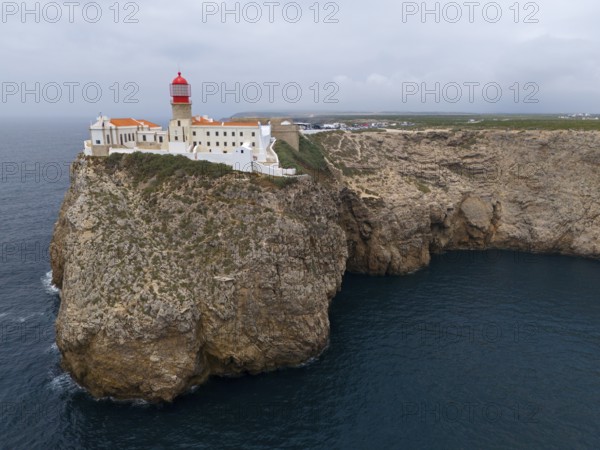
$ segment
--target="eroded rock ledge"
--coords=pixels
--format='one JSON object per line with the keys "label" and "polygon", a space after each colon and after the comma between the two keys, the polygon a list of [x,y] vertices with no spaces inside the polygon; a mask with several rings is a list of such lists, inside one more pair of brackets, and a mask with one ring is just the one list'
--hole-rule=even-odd
{"label": "eroded rock ledge", "polygon": [[429,263],[431,253],[463,249],[501,249],[545,253],[556,253],[594,258],[600,258],[600,133],[564,131],[494,131],[444,132],[327,133],[318,136],[341,186],[342,222],[347,233],[349,254],[348,271],[375,275],[398,275],[418,270]]}
{"label": "eroded rock ledge", "polygon": [[600,257],[600,132],[514,132],[510,131],[436,132],[328,133],[313,138],[321,144],[335,177],[322,184],[306,179],[280,185],[253,176],[229,173],[205,176],[178,170],[165,177],[163,172],[152,176],[123,161],[80,159],[73,164],[72,186],[65,199],[55,231],[51,252],[54,281],[62,289],[60,310],[57,322],[57,339],[65,369],[96,397],[141,398],[152,401],[170,400],[211,376],[233,376],[298,365],[320,354],[326,347],[329,335],[328,308],[346,270],[374,275],[396,275],[415,271],[429,263],[431,253],[457,249],[506,249]]}

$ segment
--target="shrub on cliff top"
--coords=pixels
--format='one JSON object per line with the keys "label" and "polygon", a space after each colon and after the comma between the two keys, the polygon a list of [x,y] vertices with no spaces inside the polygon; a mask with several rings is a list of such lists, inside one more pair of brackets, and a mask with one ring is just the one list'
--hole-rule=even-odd
{"label": "shrub on cliff top", "polygon": [[277,141],[274,148],[280,160],[280,165],[284,168],[292,168],[296,169],[298,174],[312,174],[314,175],[328,173],[328,167],[322,152],[318,145],[301,135],[300,142],[299,151],[294,150],[291,146],[284,141],[280,140]]}
{"label": "shrub on cliff top", "polygon": [[232,168],[223,164],[216,164],[205,161],[194,161],[180,155],[157,155],[138,152],[129,155],[125,154],[114,154],[105,159],[107,168],[115,170],[119,169],[125,171],[131,175],[134,184],[144,183],[152,180],[155,187],[170,179],[183,176],[190,176],[198,178],[216,179],[233,172]]}

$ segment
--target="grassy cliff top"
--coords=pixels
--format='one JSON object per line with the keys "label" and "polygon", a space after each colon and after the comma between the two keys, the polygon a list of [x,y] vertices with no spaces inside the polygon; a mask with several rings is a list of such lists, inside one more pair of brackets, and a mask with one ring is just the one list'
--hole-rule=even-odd
{"label": "grassy cliff top", "polygon": [[304,136],[300,134],[300,142],[299,151],[294,150],[289,144],[282,140],[277,141],[274,148],[279,158],[281,167],[286,168],[292,168],[296,169],[298,174],[308,174],[320,178],[329,174],[327,164],[324,155],[324,150],[319,143],[310,140]]}
{"label": "grassy cliff top", "polygon": [[181,155],[160,155],[138,152],[131,154],[114,154],[107,158],[92,158],[93,163],[100,166],[110,174],[114,174],[119,171],[126,173],[133,184],[142,187],[147,194],[160,190],[163,185],[180,183],[190,178],[201,180],[206,183],[213,183],[222,178],[226,179],[231,177],[240,178],[247,178],[252,184],[266,188],[283,188],[296,182],[296,178],[281,178],[264,175],[234,171],[231,167],[225,164],[218,164],[205,161],[195,161]]}
{"label": "grassy cliff top", "polygon": [[350,116],[328,117],[327,119],[332,121],[343,122],[347,124],[381,122],[396,123],[409,122],[415,126],[406,126],[388,127],[410,130],[418,130],[436,128],[457,129],[468,130],[497,129],[530,130],[593,130],[600,131],[600,120],[594,120],[578,118],[563,119],[556,115],[525,115],[503,114],[496,115],[484,114],[431,115],[409,114],[392,114],[388,115],[358,116]]}

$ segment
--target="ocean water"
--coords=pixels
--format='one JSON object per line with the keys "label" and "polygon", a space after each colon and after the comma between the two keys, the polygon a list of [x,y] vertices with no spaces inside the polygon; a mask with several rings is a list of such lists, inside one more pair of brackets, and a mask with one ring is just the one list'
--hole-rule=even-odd
{"label": "ocean water", "polygon": [[223,449],[310,448],[333,449],[586,448],[600,448],[600,262],[568,257],[528,255],[509,252],[455,253],[434,257],[430,267],[412,276],[396,278],[347,277],[331,308],[331,345],[318,360],[305,367],[234,379],[214,379],[169,405],[154,405],[94,400],[59,368],[60,355],[54,341],[54,323],[60,302],[57,291],[49,285],[48,245],[62,199],[69,183],[67,165],[79,151],[88,123],[73,121],[37,121],[32,135],[22,124],[2,123],[0,134],[0,449],[190,448]]}

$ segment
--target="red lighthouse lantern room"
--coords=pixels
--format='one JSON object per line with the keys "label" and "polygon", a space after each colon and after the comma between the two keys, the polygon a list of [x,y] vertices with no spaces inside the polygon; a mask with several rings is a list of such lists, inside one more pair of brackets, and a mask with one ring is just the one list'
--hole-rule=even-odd
{"label": "red lighthouse lantern room", "polygon": [[181,72],[179,72],[177,76],[173,81],[170,87],[170,92],[173,104],[190,104],[191,91],[191,87],[188,83],[186,79],[181,76]]}

